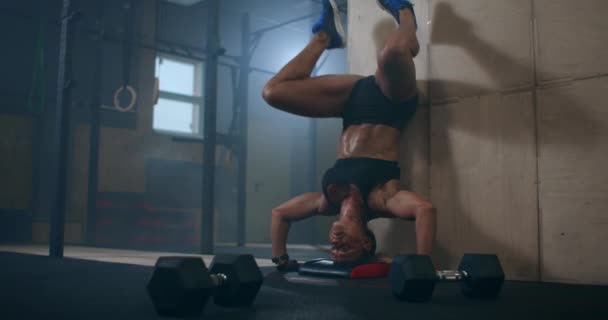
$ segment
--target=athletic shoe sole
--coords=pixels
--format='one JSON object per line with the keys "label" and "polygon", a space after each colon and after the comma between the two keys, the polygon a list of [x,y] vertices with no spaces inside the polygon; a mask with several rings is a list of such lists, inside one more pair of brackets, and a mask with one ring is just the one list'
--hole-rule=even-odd
{"label": "athletic shoe sole", "polygon": [[340,14],[337,6],[335,2],[335,0],[329,0],[330,5],[331,3],[333,13],[334,15],[334,23],[336,30],[341,38],[342,38],[342,46],[340,47],[344,48],[346,45],[347,40],[345,32],[342,26],[341,21]]}

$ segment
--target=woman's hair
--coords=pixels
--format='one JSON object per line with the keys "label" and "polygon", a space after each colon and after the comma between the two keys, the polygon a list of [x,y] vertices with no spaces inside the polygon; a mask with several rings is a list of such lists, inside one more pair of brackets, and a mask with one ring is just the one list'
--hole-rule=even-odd
{"label": "woman's hair", "polygon": [[367,264],[378,263],[378,260],[376,256],[376,238],[374,233],[370,229],[366,227],[364,231],[365,234],[369,239],[371,245],[369,250],[363,251],[361,257],[355,261],[345,262],[334,262],[337,264],[345,266],[355,266],[363,264]]}
{"label": "woman's hair", "polygon": [[367,256],[370,257],[374,257],[376,254],[376,238],[374,233],[368,228],[366,228],[365,232],[366,234],[369,238],[371,245],[370,249],[367,253]]}
{"label": "woman's hair", "polygon": [[376,248],[377,247],[375,234],[370,229],[366,227],[365,232],[366,235],[369,239],[371,245],[369,250],[363,252],[363,253],[359,260],[354,263],[356,264],[376,263]]}

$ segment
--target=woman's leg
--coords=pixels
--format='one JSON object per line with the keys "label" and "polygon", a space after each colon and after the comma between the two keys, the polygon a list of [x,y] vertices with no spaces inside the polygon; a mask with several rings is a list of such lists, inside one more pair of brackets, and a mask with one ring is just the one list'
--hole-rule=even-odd
{"label": "woman's leg", "polygon": [[375,75],[377,83],[387,97],[396,102],[403,102],[415,96],[416,92],[416,73],[413,58],[419,53],[419,45],[416,34],[416,22],[412,7],[409,1],[401,0],[391,1],[381,0],[381,5],[388,11],[392,13],[399,23],[399,27],[387,40],[383,48],[378,56],[378,68]]}
{"label": "woman's leg", "polygon": [[327,49],[339,48],[344,46],[344,37],[339,19],[339,14],[335,14],[337,9],[333,0],[323,0],[324,11],[322,16],[313,29],[314,36],[306,47],[274,76],[266,85],[263,91],[263,97],[273,107],[293,114],[310,117],[340,117],[344,106],[348,99],[354,84],[363,77],[356,75],[330,75],[311,77],[311,73],[323,52]]}

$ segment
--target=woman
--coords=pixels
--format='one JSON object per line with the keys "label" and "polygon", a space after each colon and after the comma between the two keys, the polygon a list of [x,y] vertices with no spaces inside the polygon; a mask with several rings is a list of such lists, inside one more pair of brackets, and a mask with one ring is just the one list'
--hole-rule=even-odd
{"label": "woman", "polygon": [[343,129],[335,165],[326,172],[323,178],[323,192],[304,194],[289,200],[272,211],[271,236],[273,260],[280,268],[288,268],[291,264],[285,247],[290,223],[316,215],[340,215],[330,230],[331,256],[333,261],[355,263],[364,261],[375,256],[375,238],[366,223],[375,218],[398,218],[416,221],[417,254],[431,255],[435,237],[436,221],[436,211],[431,204],[412,192],[399,189],[400,170],[398,165],[401,130],[416,111],[418,99],[413,58],[419,53],[419,46],[416,34],[417,25],[412,3],[407,0],[378,0],[381,8],[392,14],[399,24],[398,28],[387,40],[377,59],[377,70],[373,76],[364,77],[359,75],[330,75],[311,77],[312,70],[323,52],[328,49],[345,47],[345,38],[335,0],[323,0],[323,15],[313,27],[314,36],[309,44],[264,86],[263,97],[270,105],[280,110],[302,116],[323,118],[336,117],[343,119]]}

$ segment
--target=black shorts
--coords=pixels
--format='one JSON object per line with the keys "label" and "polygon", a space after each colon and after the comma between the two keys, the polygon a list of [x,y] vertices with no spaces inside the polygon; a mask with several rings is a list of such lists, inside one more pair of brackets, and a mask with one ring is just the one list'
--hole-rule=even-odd
{"label": "black shorts", "polygon": [[396,103],[386,97],[377,83],[374,76],[370,76],[357,81],[346,104],[342,114],[343,124],[343,131],[352,125],[367,124],[379,124],[392,127],[398,130],[403,129],[408,122],[415,114],[418,109],[418,94],[407,101]]}
{"label": "black shorts", "polygon": [[328,169],[323,176],[322,185],[323,192],[329,204],[338,208],[340,204],[331,203],[327,188],[330,185],[345,185],[354,184],[359,188],[366,206],[369,194],[375,187],[394,179],[400,179],[400,168],[398,162],[369,158],[347,158],[343,159],[338,159],[332,168]]}

